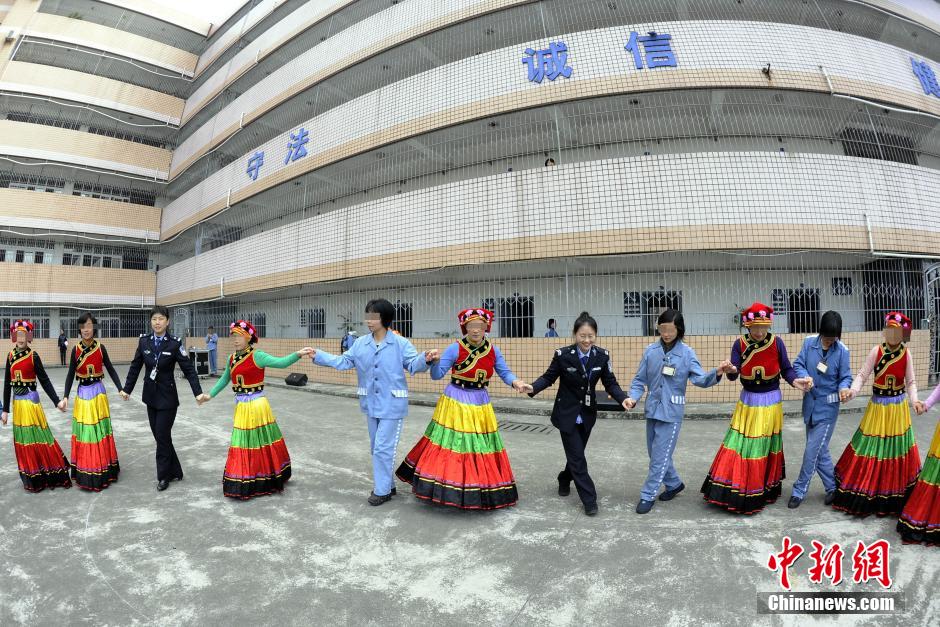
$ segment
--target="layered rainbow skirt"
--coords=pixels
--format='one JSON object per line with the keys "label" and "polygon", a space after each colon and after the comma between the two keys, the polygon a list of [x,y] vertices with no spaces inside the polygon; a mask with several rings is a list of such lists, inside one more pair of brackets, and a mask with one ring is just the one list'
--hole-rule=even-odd
{"label": "layered rainbow skirt", "polygon": [[783,416],[782,397],[780,389],[766,392],[752,392],[743,390],[732,416],[730,426],[712,464],[701,489],[705,500],[735,513],[750,514],[758,512],[778,498],[781,492],[781,482],[785,475],[785,466],[781,435]]}
{"label": "layered rainbow skirt", "polygon": [[228,497],[243,499],[280,492],[291,476],[291,462],[283,437],[264,392],[260,391],[252,393],[237,394],[232,437],[223,476],[223,494]]}
{"label": "layered rainbow skirt", "polygon": [[495,415],[486,389],[466,389],[449,383],[437,404],[431,421],[421,439],[408,454],[396,472],[399,479],[412,485],[414,494],[419,498],[462,509],[490,510],[515,505],[519,499],[512,470],[499,432]]}
{"label": "layered rainbow skirt", "polygon": [[117,481],[120,470],[112,429],[108,399],[102,381],[97,381],[86,385],[79,384],[73,412],[73,424],[71,444],[71,455],[72,475],[79,487],[88,490],[99,491],[108,487],[111,482]]}
{"label": "layered rainbow skirt", "polygon": [[25,394],[13,396],[12,404],[13,431],[15,454],[21,480],[25,489],[32,492],[39,492],[46,488],[64,487],[70,489],[69,465],[59,445],[51,433],[37,391],[31,390]]}
{"label": "layered rainbow skirt", "polygon": [[897,528],[905,543],[923,543],[940,547],[940,421],[938,421],[925,463],[912,492],[901,513]]}
{"label": "layered rainbow skirt", "polygon": [[899,514],[916,481],[921,465],[912,427],[907,394],[893,397],[873,396],[859,426],[835,467],[836,493],[832,507],[854,515],[865,516],[873,513],[880,516]]}

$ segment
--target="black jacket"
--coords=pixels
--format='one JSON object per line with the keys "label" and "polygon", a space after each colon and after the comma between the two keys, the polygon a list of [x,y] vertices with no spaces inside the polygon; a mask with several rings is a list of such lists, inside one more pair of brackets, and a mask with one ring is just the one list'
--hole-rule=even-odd
{"label": "black jacket", "polygon": [[[134,390],[141,368],[145,367],[144,385],[142,399],[144,403],[156,409],[170,409],[178,406],[179,402],[174,375],[174,369],[177,362],[191,387],[195,397],[203,393],[197,374],[188,354],[177,337],[165,335],[158,353],[155,347],[155,339],[153,333],[140,336],[136,352],[129,369],[124,389],[129,394]],[[155,379],[150,379],[155,363],[157,367]]]}
{"label": "black jacket", "polygon": [[[562,431],[573,431],[576,426],[576,419],[580,415],[586,427],[591,428],[596,420],[597,406],[595,389],[599,380],[607,391],[621,405],[627,397],[619,385],[613,372],[609,354],[605,349],[593,346],[585,370],[580,362],[577,344],[564,347],[556,350],[551,363],[545,373],[533,383],[534,395],[549,387],[559,380],[559,385],[551,418],[552,424]],[[589,395],[591,404],[585,405],[585,399]]]}

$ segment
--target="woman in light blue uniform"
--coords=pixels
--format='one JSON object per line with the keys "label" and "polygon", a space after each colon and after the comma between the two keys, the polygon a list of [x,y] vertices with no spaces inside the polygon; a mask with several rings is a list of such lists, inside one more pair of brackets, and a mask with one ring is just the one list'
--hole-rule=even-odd
{"label": "woman in light blue uniform", "polygon": [[804,393],[802,408],[803,419],[806,426],[806,444],[800,473],[794,485],[788,507],[793,509],[799,506],[806,496],[812,476],[818,472],[826,493],[825,502],[828,506],[834,500],[836,487],[833,464],[829,450],[829,443],[837,420],[841,402],[850,400],[853,375],[851,370],[849,349],[840,341],[842,326],[841,316],[836,311],[828,311],[821,317],[818,334],[806,339],[797,358],[793,364],[797,377],[813,381],[810,389]]}
{"label": "woman in light blue uniform", "polygon": [[702,389],[717,385],[722,375],[734,369],[730,362],[723,362],[718,368],[705,373],[694,350],[682,341],[685,331],[683,315],[674,309],[666,309],[658,318],[659,340],[646,348],[631,386],[627,405],[631,410],[648,390],[645,407],[647,446],[650,459],[648,476],[641,490],[641,499],[636,508],[636,513],[645,514],[651,510],[660,487],[663,483],[666,489],[658,498],[663,501],[671,500],[686,487],[675,470],[672,458],[684,413],[686,388],[689,381]]}

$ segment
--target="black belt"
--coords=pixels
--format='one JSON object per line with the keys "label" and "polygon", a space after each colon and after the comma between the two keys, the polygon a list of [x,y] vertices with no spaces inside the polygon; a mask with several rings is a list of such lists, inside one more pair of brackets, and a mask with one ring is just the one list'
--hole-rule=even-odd
{"label": "black belt", "polygon": [[452,377],[451,383],[459,387],[467,389],[484,389],[489,385],[489,381],[478,382],[474,381],[468,381]]}
{"label": "black belt", "polygon": [[20,382],[11,386],[13,394],[20,396],[25,395],[29,391],[33,391],[37,390],[37,386],[35,382],[29,383]]}
{"label": "black belt", "polygon": [[232,386],[234,393],[239,394],[249,394],[262,391],[264,389],[264,385],[260,385],[258,386],[250,387]]}
{"label": "black belt", "polygon": [[875,387],[873,390],[873,396],[884,397],[897,397],[905,394],[906,390],[907,389],[903,388],[898,390],[888,389],[883,389]]}
{"label": "black belt", "polygon": [[103,376],[99,376],[97,377],[84,377],[78,378],[78,386],[85,386],[94,384],[103,380]]}

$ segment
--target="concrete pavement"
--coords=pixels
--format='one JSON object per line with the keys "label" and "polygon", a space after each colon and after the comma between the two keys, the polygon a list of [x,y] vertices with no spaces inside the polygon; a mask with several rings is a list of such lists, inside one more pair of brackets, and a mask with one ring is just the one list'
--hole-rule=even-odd
{"label": "concrete pavement", "polygon": [[[460,512],[417,501],[399,484],[399,496],[379,508],[365,504],[371,485],[366,427],[354,400],[333,395],[303,393],[273,386],[267,391],[293,459],[293,476],[284,494],[236,502],[221,496],[221,479],[231,428],[233,400],[230,390],[201,408],[186,394],[173,435],[187,478],[159,494],[154,488],[154,446],[138,391],[126,404],[112,395],[113,424],[122,470],[119,482],[98,495],[74,489],[30,494],[22,490],[13,457],[11,427],[0,429],[0,625],[248,625],[574,625],[853,625],[936,625],[940,616],[940,549],[901,545],[891,519],[856,520],[824,506],[818,478],[801,508],[789,511],[785,504],[803,452],[803,426],[797,419],[785,420],[784,441],[788,474],[782,499],[754,517],[736,517],[705,504],[697,492],[727,427],[727,420],[691,420],[684,424],[676,453],[677,467],[689,488],[669,504],[659,502],[646,517],[633,513],[648,462],[642,420],[600,420],[589,445],[589,464],[601,497],[598,517],[584,517],[576,496],[557,497],[555,477],[565,460],[557,433],[552,428],[504,429],[503,435],[519,486],[520,502],[516,507],[494,512]],[[878,583],[853,584],[851,552],[856,542],[887,538],[891,543],[890,571],[904,611],[895,615],[835,616],[758,615],[757,592],[780,591],[776,575],[765,566],[770,553],[780,551],[784,534],[810,549],[810,540],[843,544],[846,581],[836,587],[808,582],[808,554],[790,571],[795,591],[880,591]],[[416,405],[404,425],[398,456],[400,460],[426,427],[432,409]],[[857,426],[858,414],[842,416],[831,443],[837,457]],[[69,418],[44,402],[55,436],[68,451]],[[915,418],[915,430],[923,455],[937,419],[935,414]],[[500,419],[545,427],[549,420],[543,414],[500,414]],[[58,389],[65,371],[52,372]]]}

